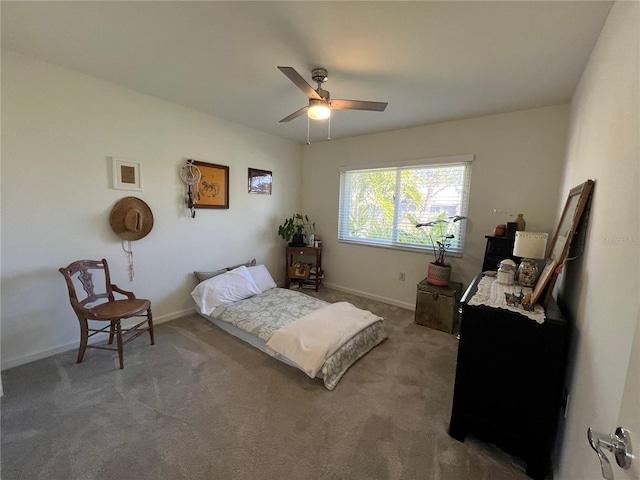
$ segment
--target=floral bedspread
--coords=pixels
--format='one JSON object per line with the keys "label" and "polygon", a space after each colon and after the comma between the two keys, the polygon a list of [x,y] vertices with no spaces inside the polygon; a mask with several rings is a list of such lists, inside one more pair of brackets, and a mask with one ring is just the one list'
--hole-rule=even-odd
{"label": "floral bedspread", "polygon": [[[212,316],[218,320],[224,321],[267,342],[280,327],[293,322],[299,318],[327,305],[329,303],[296,291],[280,288],[273,288],[262,293],[238,302],[216,308]],[[349,340],[326,361],[321,370],[326,388],[332,391],[348,368],[371,349],[383,341],[387,336],[382,319],[364,329]]]}
{"label": "floral bedspread", "polygon": [[328,305],[327,302],[291,290],[280,288],[272,288],[262,293],[228,305],[217,307],[213,313],[213,317],[226,322],[265,341],[269,340],[278,329],[313,311]]}

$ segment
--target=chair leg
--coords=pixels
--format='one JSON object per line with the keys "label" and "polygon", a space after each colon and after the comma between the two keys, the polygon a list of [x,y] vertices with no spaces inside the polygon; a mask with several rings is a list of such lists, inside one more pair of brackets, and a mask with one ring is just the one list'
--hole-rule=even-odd
{"label": "chair leg", "polygon": [[121,320],[118,320],[113,323],[115,323],[117,343],[117,347],[119,359],[120,369],[124,369],[123,358],[123,343],[122,339]]}
{"label": "chair leg", "polygon": [[151,345],[155,345],[154,336],[152,313],[151,308],[149,308],[147,312],[149,331],[151,341]]}
{"label": "chair leg", "polygon": [[113,321],[111,321],[110,328],[109,339],[108,344],[112,344],[115,332],[115,322]]}
{"label": "chair leg", "polygon": [[85,319],[80,320],[80,342],[78,355],[77,359],[77,363],[81,363],[83,359],[86,350],[88,339],[88,327],[86,318]]}

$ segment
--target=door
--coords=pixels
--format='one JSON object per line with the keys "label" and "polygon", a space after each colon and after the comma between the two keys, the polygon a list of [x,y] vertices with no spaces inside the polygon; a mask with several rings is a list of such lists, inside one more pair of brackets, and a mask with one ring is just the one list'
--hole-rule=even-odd
{"label": "door", "polygon": [[640,434],[640,310],[637,315],[632,335],[632,340],[621,399],[617,414],[618,418],[615,426],[610,426],[610,431],[593,431],[590,427],[588,431],[588,441],[598,457],[600,462],[602,477],[608,480],[640,480],[640,457],[638,453]]}
{"label": "door", "polygon": [[630,466],[630,470],[623,470],[617,466],[614,459],[610,458],[613,468],[614,478],[617,480],[640,480],[640,362],[640,310],[636,322],[635,331],[629,361],[627,368],[627,376],[618,418],[618,426],[625,428],[630,432],[634,458]]}

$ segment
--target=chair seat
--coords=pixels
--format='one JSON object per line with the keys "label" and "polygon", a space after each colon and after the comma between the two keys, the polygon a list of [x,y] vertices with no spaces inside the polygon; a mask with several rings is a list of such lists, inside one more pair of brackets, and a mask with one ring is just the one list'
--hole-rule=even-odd
{"label": "chair seat", "polygon": [[106,320],[111,320],[115,318],[126,318],[146,312],[150,307],[150,301],[146,299],[128,299],[124,300],[117,300],[104,303],[91,308],[97,319],[102,318]]}

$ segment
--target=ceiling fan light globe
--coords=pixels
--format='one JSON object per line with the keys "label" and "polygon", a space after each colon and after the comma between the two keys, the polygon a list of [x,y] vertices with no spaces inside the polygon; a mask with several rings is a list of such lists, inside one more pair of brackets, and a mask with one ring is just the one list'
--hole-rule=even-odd
{"label": "ceiling fan light globe", "polygon": [[326,119],[330,117],[331,111],[329,107],[325,105],[320,104],[316,104],[309,107],[308,112],[308,118],[315,120],[322,120]]}

